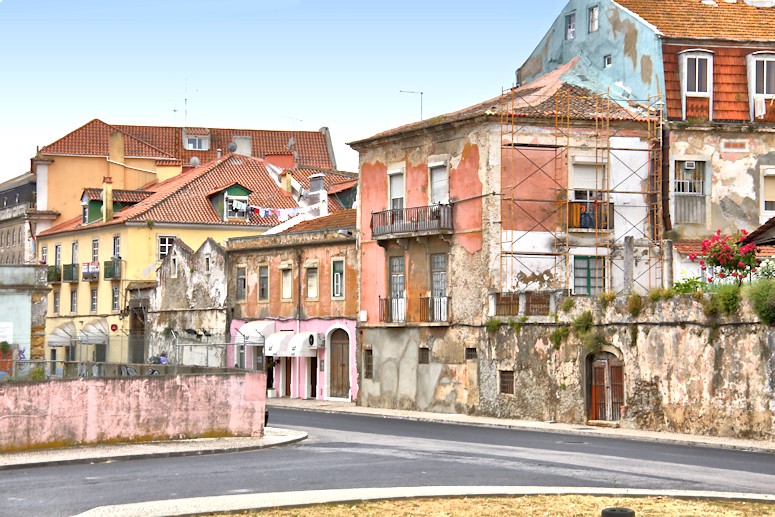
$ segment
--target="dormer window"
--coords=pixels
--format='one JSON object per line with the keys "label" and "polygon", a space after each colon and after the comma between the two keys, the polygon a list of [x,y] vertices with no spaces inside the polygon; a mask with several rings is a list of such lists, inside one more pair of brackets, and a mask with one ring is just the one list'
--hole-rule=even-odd
{"label": "dormer window", "polygon": [[243,219],[247,220],[249,216],[248,203],[248,196],[231,196],[225,193],[225,197],[224,210],[225,208],[224,220],[235,219]]}
{"label": "dormer window", "polygon": [[758,52],[747,56],[748,68],[749,97],[751,114],[751,120],[764,118],[772,109],[766,99],[775,99],[775,53],[771,52]]}
{"label": "dormer window", "polygon": [[199,137],[187,137],[187,150],[209,150],[209,138]]}
{"label": "dormer window", "polygon": [[699,49],[682,52],[679,56],[679,66],[682,91],[682,103],[683,119],[687,118],[687,98],[709,98],[708,115],[708,119],[712,121],[713,107],[713,101],[712,97],[713,87],[713,53],[710,51]]}
{"label": "dormer window", "polygon": [[210,131],[206,128],[183,128],[183,143],[186,150],[203,150],[205,151],[210,149]]}

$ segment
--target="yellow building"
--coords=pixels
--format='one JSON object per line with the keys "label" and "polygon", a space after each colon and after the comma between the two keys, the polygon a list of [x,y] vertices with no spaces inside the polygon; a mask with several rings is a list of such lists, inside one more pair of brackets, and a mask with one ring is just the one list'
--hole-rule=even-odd
{"label": "yellow building", "polygon": [[[146,319],[149,287],[155,285],[157,268],[176,240],[196,249],[209,237],[223,245],[227,239],[258,234],[278,225],[285,219],[341,210],[357,182],[351,174],[332,171],[322,174],[319,169],[297,168],[296,173],[278,168],[260,159],[234,154],[229,154],[185,173],[141,189],[118,189],[111,177],[103,178],[101,188],[85,188],[76,199],[80,215],[40,233],[38,237],[38,255],[49,265],[48,278],[52,288],[48,304],[46,358],[53,361],[144,363],[147,348]],[[51,373],[59,373],[55,364]],[[333,195],[322,194],[327,188]]]}

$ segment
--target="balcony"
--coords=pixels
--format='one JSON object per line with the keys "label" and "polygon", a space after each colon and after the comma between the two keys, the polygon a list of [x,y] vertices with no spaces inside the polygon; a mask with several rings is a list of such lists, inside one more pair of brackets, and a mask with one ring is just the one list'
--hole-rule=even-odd
{"label": "balcony", "polygon": [[453,232],[452,205],[434,205],[428,206],[399,209],[395,209],[372,213],[371,225],[372,239],[385,239],[424,235],[449,234]]}
{"label": "balcony", "polygon": [[75,283],[79,282],[79,264],[66,264],[62,266],[62,282],[71,283]]}
{"label": "balcony", "polygon": [[387,323],[406,323],[406,298],[384,298],[379,297],[379,302],[380,322]]}
{"label": "balcony", "polygon": [[99,262],[92,262],[88,263],[82,263],[82,280],[86,282],[95,282],[99,280]]}
{"label": "balcony", "polygon": [[444,323],[449,321],[449,302],[450,298],[446,296],[440,297],[419,297],[420,307],[420,322],[437,323]]}
{"label": "balcony", "polygon": [[121,280],[121,262],[117,260],[112,260],[110,261],[106,261],[103,263],[104,271],[104,280]]}
{"label": "balcony", "polygon": [[613,229],[614,215],[614,207],[613,203],[597,201],[598,202],[591,201],[589,202],[570,202],[568,212],[568,226],[569,230],[609,230]]}
{"label": "balcony", "polygon": [[50,265],[47,269],[47,281],[50,283],[60,283],[62,280],[62,273],[61,266],[57,265]]}

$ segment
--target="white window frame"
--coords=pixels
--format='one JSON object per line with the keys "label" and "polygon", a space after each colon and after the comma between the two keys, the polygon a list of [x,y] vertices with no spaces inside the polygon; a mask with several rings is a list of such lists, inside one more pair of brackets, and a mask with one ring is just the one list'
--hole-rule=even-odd
{"label": "white window frame", "polygon": [[79,264],[78,257],[79,259],[78,241],[72,241],[71,246],[71,264]]}
{"label": "white window frame", "polygon": [[[235,273],[236,282],[235,289],[235,301],[242,302],[247,300],[247,266],[244,264],[240,264],[236,266]],[[240,286],[240,282],[244,283]]]}
{"label": "white window frame", "polygon": [[288,265],[284,265],[280,267],[281,277],[281,300],[287,302],[292,301],[293,297],[293,271],[292,266]]}
{"label": "white window frame", "polygon": [[773,217],[775,217],[775,209],[771,210],[766,210],[765,186],[766,178],[769,177],[775,179],[775,166],[761,166],[761,175],[760,173],[761,181],[760,190],[761,194],[760,217],[760,223],[763,224]]}
{"label": "white window frame", "polygon": [[114,285],[113,284],[111,292],[112,299],[111,304],[112,311],[117,312],[119,311],[120,295],[120,291],[118,286]]}
{"label": "white window frame", "polygon": [[47,264],[48,255],[48,251],[47,246],[42,246],[41,249],[41,257],[40,259],[42,264]]}
{"label": "white window frame", "polygon": [[97,288],[93,288],[91,289],[90,298],[90,311],[92,314],[96,314],[98,309],[98,292]]}
{"label": "white window frame", "polygon": [[70,294],[70,313],[73,314],[77,314],[77,290],[73,287]]}
{"label": "white window frame", "polygon": [[[442,204],[448,204],[450,196],[449,193],[449,172],[448,163],[445,161],[438,161],[428,163],[428,187],[429,205]],[[434,171],[438,171],[443,170],[446,177],[446,190],[444,199],[434,200],[433,185],[433,181]]]}
{"label": "white window frame", "polygon": [[[263,303],[269,303],[271,296],[271,285],[270,268],[268,264],[260,264],[257,268],[258,279],[257,286],[257,298],[258,302]],[[261,295],[261,277],[262,269],[266,270],[266,296],[262,298]]]}
{"label": "white window frame", "polygon": [[54,291],[53,293],[52,306],[52,310],[53,314],[58,315],[60,312],[61,307],[60,302],[60,292],[58,291]]}
{"label": "white window frame", "polygon": [[[248,203],[248,196],[231,196],[225,193],[224,194],[224,221],[227,221],[231,219],[241,219],[248,220],[250,215],[250,210],[247,209]],[[231,201],[239,201],[245,203],[246,207],[245,211],[234,211],[230,209]]]}
{"label": "white window frame", "polygon": [[606,54],[608,55],[604,55],[604,61],[603,66],[604,68],[608,68],[612,67],[613,62],[612,59],[612,54]]}
{"label": "white window frame", "polygon": [[589,7],[587,11],[588,15],[588,33],[598,32],[599,28],[599,5],[596,5]]}
{"label": "white window frame", "polygon": [[92,241],[92,262],[99,262],[99,239],[97,238],[93,238]]}
{"label": "white window frame", "polygon": [[[387,172],[388,186],[388,209],[393,211],[393,199],[402,199],[402,209],[407,208],[406,197],[406,177],[405,170],[402,166],[401,168],[389,168]],[[397,175],[401,175],[403,180],[402,183],[402,191],[400,192],[401,196],[396,196],[393,191],[391,178]]]}
{"label": "white window frame", "polygon": [[[176,239],[176,236],[172,235],[157,235],[157,259],[162,260],[170,253]],[[164,240],[164,243],[161,241]]]}
{"label": "white window frame", "polygon": [[117,258],[120,257],[120,235],[114,235],[113,238],[113,252],[112,259],[113,257]]}
{"label": "white window frame", "polygon": [[[679,72],[682,96],[682,117],[684,121],[687,116],[687,107],[686,109],[687,98],[709,98],[709,107],[708,120],[713,121],[713,99],[714,79],[713,75],[714,65],[713,59],[714,55],[712,51],[704,49],[691,49],[679,53]],[[698,60],[702,59],[706,60],[707,66],[707,91],[701,91],[696,87],[694,91],[689,91],[688,83],[689,77],[689,70],[688,61],[691,59]],[[698,83],[699,73],[695,79],[695,85]],[[695,67],[695,71],[700,69]]]}
{"label": "white window frame", "polygon": [[[344,300],[346,296],[345,289],[346,262],[344,257],[336,257],[331,259],[331,300]],[[341,277],[337,278],[338,273],[335,270],[334,263],[341,263]]]}
{"label": "white window frame", "polygon": [[[750,54],[746,57],[748,70],[748,81],[750,114],[750,121],[756,121],[756,104],[766,100],[775,98],[775,91],[767,94],[766,74],[767,70],[770,66],[775,67],[775,52],[769,51],[763,51]],[[763,85],[764,93],[757,93],[757,63],[764,61],[764,73],[765,75]],[[765,111],[770,111],[769,103],[766,103]]]}
{"label": "white window frame", "polygon": [[[320,290],[319,281],[319,269],[317,265],[312,265],[305,268],[305,274],[306,296],[306,300],[319,300],[319,294]],[[314,271],[314,282],[311,284],[310,272]],[[314,285],[314,292],[310,289],[310,285]]]}
{"label": "white window frame", "polygon": [[210,150],[210,140],[209,136],[186,135],[186,150]]}
{"label": "white window frame", "polygon": [[55,247],[55,264],[56,266],[60,266],[62,264],[61,259],[61,244],[56,244]]}
{"label": "white window frame", "polygon": [[572,12],[565,15],[564,19],[565,35],[565,40],[568,41],[575,39],[576,33],[576,12]]}
{"label": "white window frame", "polygon": [[[711,160],[708,156],[694,155],[682,155],[671,158],[670,169],[670,213],[675,225],[694,224],[702,225],[707,227],[710,217],[711,204],[710,197],[712,166]],[[703,177],[703,191],[705,210],[704,221],[696,223],[684,222],[677,222],[676,194],[682,194],[676,191],[676,185],[678,169],[678,164],[684,162],[689,162],[691,161],[698,163],[702,162],[704,170]]]}

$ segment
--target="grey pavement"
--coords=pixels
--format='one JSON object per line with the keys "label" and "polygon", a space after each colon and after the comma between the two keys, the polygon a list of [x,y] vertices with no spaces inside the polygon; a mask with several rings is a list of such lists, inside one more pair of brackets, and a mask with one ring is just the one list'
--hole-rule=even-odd
{"label": "grey pavement", "polygon": [[[533,487],[443,487],[411,487],[329,490],[235,495],[181,499],[99,507],[82,514],[86,516],[155,516],[196,515],[326,503],[339,503],[370,500],[424,497],[560,494],[602,495],[616,497],[662,496],[715,498],[769,502],[775,503],[775,494],[752,494],[717,492],[610,489]],[[528,421],[479,416],[361,407],[348,402],[289,399],[268,399],[268,407],[337,413],[346,413],[424,421],[538,431],[605,436],[628,439],[775,453],[775,442],[701,436],[574,424]],[[0,470],[46,465],[107,462],[141,458],[198,455],[253,450],[299,442],[307,437],[306,432],[267,427],[263,437],[217,438],[87,446],[0,454]]]}

